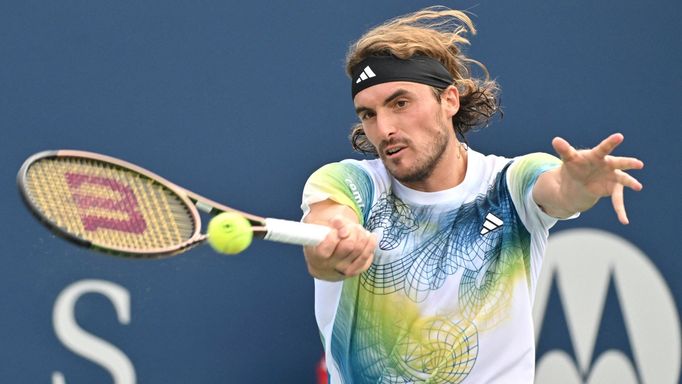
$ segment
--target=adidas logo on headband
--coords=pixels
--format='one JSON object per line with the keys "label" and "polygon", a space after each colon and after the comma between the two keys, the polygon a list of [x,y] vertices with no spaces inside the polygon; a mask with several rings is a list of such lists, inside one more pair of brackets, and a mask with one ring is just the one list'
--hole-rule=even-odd
{"label": "adidas logo on headband", "polygon": [[376,75],[369,66],[366,66],[361,73],[355,82],[356,84],[360,82],[369,78],[375,77]]}

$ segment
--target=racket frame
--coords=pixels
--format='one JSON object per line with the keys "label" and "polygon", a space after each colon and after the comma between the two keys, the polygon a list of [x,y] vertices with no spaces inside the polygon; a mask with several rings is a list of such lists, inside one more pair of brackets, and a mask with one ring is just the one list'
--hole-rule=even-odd
{"label": "racket frame", "polygon": [[[201,243],[206,240],[207,235],[201,233],[202,223],[199,209],[208,214],[214,215],[227,211],[234,211],[244,216],[252,225],[255,237],[262,238],[266,235],[265,218],[236,210],[187,190],[148,170],[123,160],[100,154],[85,151],[73,150],[47,150],[32,155],[23,163],[17,175],[17,181],[22,199],[33,215],[51,230],[51,232],[77,245],[115,255],[136,258],[159,258],[173,255],[184,252],[190,248]],[[195,227],[191,236],[186,240],[176,245],[160,248],[150,248],[143,251],[137,249],[122,247],[113,248],[75,235],[63,229],[42,214],[40,208],[34,203],[29,195],[27,176],[31,165],[48,158],[73,158],[88,159],[106,163],[141,175],[166,188],[178,197],[186,207],[192,218]]]}

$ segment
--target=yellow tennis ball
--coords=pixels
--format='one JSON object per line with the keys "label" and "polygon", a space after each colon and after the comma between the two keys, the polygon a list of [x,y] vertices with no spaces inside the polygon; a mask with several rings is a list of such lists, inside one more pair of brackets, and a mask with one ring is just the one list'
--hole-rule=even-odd
{"label": "yellow tennis ball", "polygon": [[217,215],[209,222],[207,230],[208,238],[208,242],[216,252],[233,255],[244,251],[252,242],[253,234],[250,222],[241,214],[234,212],[224,212]]}

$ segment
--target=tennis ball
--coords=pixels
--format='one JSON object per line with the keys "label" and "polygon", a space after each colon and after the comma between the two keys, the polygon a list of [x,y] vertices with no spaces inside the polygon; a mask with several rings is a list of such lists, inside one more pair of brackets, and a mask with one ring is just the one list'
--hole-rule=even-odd
{"label": "tennis ball", "polygon": [[245,250],[251,243],[253,236],[250,222],[245,217],[238,213],[234,212],[224,212],[217,215],[209,222],[207,230],[208,238],[208,242],[216,252],[231,255],[237,254]]}

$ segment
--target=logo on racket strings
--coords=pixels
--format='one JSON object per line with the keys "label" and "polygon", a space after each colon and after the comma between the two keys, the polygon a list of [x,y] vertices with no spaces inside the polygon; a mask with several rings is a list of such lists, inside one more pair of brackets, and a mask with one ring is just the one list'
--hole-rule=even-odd
{"label": "logo on racket strings", "polygon": [[[110,178],[67,172],[65,176],[68,185],[74,202],[80,209],[80,219],[86,231],[96,231],[101,228],[136,234],[146,231],[147,225],[139,210],[139,206],[134,192],[130,187]],[[94,191],[104,191],[107,193],[98,193]],[[101,195],[109,195],[105,197]]]}

